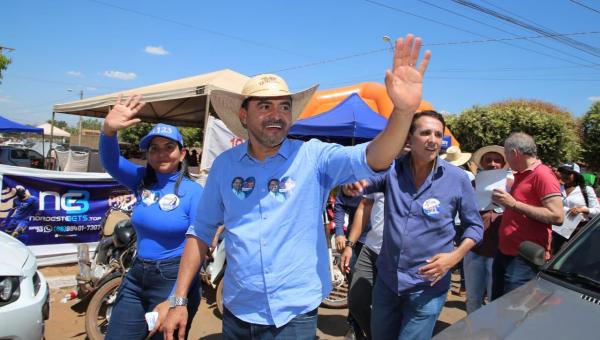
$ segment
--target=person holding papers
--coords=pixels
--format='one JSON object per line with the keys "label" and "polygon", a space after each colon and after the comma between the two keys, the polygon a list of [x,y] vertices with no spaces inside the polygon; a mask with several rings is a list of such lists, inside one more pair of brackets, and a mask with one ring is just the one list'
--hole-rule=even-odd
{"label": "person holding papers", "polygon": [[480,170],[475,178],[476,197],[483,223],[484,229],[483,240],[466,255],[463,261],[467,297],[466,302],[467,313],[471,313],[481,307],[486,293],[488,298],[491,299],[492,278],[492,269],[493,259],[496,254],[498,246],[498,231],[504,210],[501,206],[494,204],[491,199],[493,189],[497,188],[508,190],[507,179],[512,183],[512,174],[507,169],[504,148],[496,145],[481,147],[473,155],[472,160]]}
{"label": "person holding papers", "polygon": [[567,163],[558,167],[557,171],[561,185],[561,192],[563,201],[565,216],[563,226],[553,226],[552,245],[552,249],[554,254],[558,252],[565,242],[575,234],[579,227],[584,225],[590,219],[600,214],[600,206],[593,188],[585,185],[585,181],[581,173],[579,165],[575,163]]}

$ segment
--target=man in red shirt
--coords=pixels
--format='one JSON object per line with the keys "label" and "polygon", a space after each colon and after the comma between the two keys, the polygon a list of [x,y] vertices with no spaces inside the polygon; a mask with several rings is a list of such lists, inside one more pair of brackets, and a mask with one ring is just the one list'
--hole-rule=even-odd
{"label": "man in red shirt", "polygon": [[520,243],[527,240],[538,244],[546,249],[546,259],[550,258],[552,224],[561,225],[563,221],[563,207],[559,183],[552,170],[537,158],[537,148],[532,137],[524,133],[512,133],[506,140],[504,145],[506,156],[506,160],[514,172],[514,183],[509,193],[495,188],[492,197],[494,202],[503,206],[505,210],[499,232],[499,249],[494,261],[492,273],[492,299],[496,299],[527,282],[537,274],[523,259],[517,257]]}

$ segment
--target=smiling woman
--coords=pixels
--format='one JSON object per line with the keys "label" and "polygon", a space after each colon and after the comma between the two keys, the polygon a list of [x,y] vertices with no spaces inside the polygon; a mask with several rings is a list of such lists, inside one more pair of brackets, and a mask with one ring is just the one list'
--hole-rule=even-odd
{"label": "smiling woman", "polygon": [[[195,218],[196,207],[202,193],[202,187],[190,179],[185,161],[186,151],[182,136],[176,127],[165,124],[157,124],[140,142],[140,150],[146,150],[148,162],[145,167],[137,166],[120,156],[117,138],[117,131],[137,123],[140,119],[134,118],[143,105],[139,96],[134,96],[121,105],[121,97],[106,117],[100,141],[100,153],[103,164],[108,173],[135,193],[136,199],[132,214],[132,223],[136,232],[137,244],[137,254],[119,289],[105,339],[142,339],[148,336],[148,327],[145,321],[145,313],[167,308],[167,300],[176,280],[187,229]],[[188,306],[188,313],[192,319],[200,303],[200,282],[196,277],[187,296],[176,297],[180,304]],[[159,327],[162,320],[158,319],[155,328]],[[152,281],[152,285],[144,284]]]}

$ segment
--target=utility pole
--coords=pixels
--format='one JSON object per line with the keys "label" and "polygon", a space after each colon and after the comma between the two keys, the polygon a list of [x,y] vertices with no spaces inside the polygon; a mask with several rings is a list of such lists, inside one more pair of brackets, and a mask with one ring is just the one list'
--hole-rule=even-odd
{"label": "utility pole", "polygon": [[[82,117],[80,114],[79,119],[79,133],[78,142],[79,146],[81,146],[82,140]],[[84,89],[80,90],[80,100],[84,99],[83,98],[83,90]]]}

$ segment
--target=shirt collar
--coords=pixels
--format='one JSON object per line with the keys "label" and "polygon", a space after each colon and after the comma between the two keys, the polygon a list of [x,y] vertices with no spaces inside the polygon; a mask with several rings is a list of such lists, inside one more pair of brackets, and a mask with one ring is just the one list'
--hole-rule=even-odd
{"label": "shirt collar", "polygon": [[[277,155],[279,155],[286,159],[288,159],[291,155],[292,151],[292,147],[291,142],[288,138],[284,138],[284,139],[278,150]],[[245,157],[247,157],[251,159],[255,159],[249,154],[249,141],[246,141],[240,146],[239,151],[238,158],[240,161]]]}
{"label": "shirt collar", "polygon": [[[435,174],[437,174],[444,171],[446,167],[449,163],[441,158],[438,155],[435,162],[433,171],[431,171]],[[411,153],[409,153],[400,157],[399,161],[404,165],[402,166],[408,167],[409,170],[410,168],[410,157]]]}
{"label": "shirt collar", "polygon": [[521,171],[517,172],[517,173],[521,174],[522,173],[529,172],[534,170],[543,163],[540,161],[542,160],[536,159],[529,167]]}

